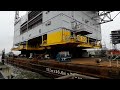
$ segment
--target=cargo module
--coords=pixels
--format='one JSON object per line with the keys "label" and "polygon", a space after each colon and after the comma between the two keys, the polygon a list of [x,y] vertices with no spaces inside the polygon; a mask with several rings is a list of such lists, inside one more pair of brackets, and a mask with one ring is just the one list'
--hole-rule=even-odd
{"label": "cargo module", "polygon": [[91,48],[101,48],[101,29],[100,20],[93,17],[98,17],[98,11],[27,11],[27,12],[24,16],[20,17],[19,16],[19,12],[16,11],[14,27],[14,41],[12,50],[21,51],[21,53],[26,54],[29,58],[31,52],[32,53],[37,53],[35,54],[43,53],[47,52],[48,53],[54,58],[58,52],[63,51],[69,51],[72,55],[74,57],[82,56],[82,51],[83,53],[84,49]]}

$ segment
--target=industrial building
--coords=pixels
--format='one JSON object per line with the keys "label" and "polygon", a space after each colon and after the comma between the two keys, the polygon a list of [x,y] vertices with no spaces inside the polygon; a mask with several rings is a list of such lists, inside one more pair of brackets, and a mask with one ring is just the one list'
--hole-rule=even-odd
{"label": "industrial building", "polygon": [[111,38],[112,47],[113,49],[117,49],[117,44],[120,44],[120,30],[115,30],[110,32],[112,33],[110,34]]}
{"label": "industrial building", "polygon": [[115,31],[111,31],[111,36],[112,44],[119,44],[120,42],[120,30],[113,30]]}
{"label": "industrial building", "polygon": [[73,55],[71,56],[77,57],[82,55],[82,53],[84,53],[83,49],[92,48],[101,48],[101,32],[100,19],[96,17],[99,17],[98,11],[27,11],[27,12],[24,16],[20,17],[19,16],[19,12],[16,11],[14,27],[14,41],[12,50],[21,51],[21,53],[26,54],[28,58],[30,55],[30,53],[35,53],[40,54],[38,53],[43,53],[47,52],[48,53],[54,58],[58,52],[63,51],[68,51]]}

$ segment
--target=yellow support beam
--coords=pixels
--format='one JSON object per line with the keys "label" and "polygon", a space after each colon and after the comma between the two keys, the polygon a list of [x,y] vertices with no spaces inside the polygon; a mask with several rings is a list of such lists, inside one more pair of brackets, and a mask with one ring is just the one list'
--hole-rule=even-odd
{"label": "yellow support beam", "polygon": [[51,49],[51,47],[49,46],[56,45],[60,44],[58,45],[62,44],[61,45],[69,44],[73,45],[72,44],[76,45],[76,47],[92,48],[100,48],[100,46],[98,45],[93,44],[95,45],[91,44],[90,45],[89,38],[89,37],[78,35],[76,37],[76,34],[73,38],[71,35],[71,31],[70,31],[66,29],[62,29],[60,30],[55,31],[48,33],[47,34],[47,40],[44,40],[43,42],[43,35],[42,38],[42,44],[40,45],[35,46],[37,47],[29,47],[28,42],[29,41],[27,41],[25,46],[21,45],[17,47],[19,48],[14,48],[11,50],[24,50],[22,49],[29,50],[40,50],[47,49]]}
{"label": "yellow support beam", "polygon": [[26,50],[44,50],[45,48],[46,47],[35,48],[29,47],[28,46]]}
{"label": "yellow support beam", "polygon": [[24,49],[24,46],[22,45],[20,45],[16,48],[12,48],[11,50],[15,51],[19,51]]}
{"label": "yellow support beam", "polygon": [[93,46],[87,43],[82,43],[80,44],[76,47],[81,47],[92,48]]}

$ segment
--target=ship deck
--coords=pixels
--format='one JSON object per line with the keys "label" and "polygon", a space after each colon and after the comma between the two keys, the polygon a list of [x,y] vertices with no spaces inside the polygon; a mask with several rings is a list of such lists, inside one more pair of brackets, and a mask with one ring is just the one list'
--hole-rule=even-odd
{"label": "ship deck", "polygon": [[10,57],[7,61],[7,62],[16,66],[22,67],[22,68],[26,69],[26,68],[37,72],[41,72],[45,74],[45,73],[49,76],[57,78],[56,77],[67,75],[65,74],[70,73],[68,74],[73,73],[81,74],[94,77],[99,78],[120,78],[120,63],[119,63],[120,61],[118,61],[118,68],[117,65],[117,61],[113,61],[112,60],[111,65],[110,67],[110,62],[107,60],[103,60],[99,63],[96,63],[96,60],[100,58],[84,58],[72,59],[71,62],[60,62],[53,60],[55,59],[45,60],[33,60],[21,58],[16,58],[12,59],[12,57],[10,60]]}

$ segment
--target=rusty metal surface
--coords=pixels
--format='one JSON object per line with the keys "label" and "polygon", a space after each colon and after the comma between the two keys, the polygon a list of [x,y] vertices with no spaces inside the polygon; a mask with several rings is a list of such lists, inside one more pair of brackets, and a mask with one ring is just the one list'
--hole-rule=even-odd
{"label": "rusty metal surface", "polygon": [[52,76],[55,77],[61,76],[61,75],[54,73],[52,73],[45,71],[45,68],[48,67],[54,69],[58,69],[71,72],[79,73],[81,74],[90,76],[100,78],[105,78],[107,79],[118,78],[116,79],[120,78],[120,69],[115,67],[111,67],[99,66],[90,65],[80,64],[66,63],[62,63],[51,60],[44,60],[40,61],[34,60],[20,60],[10,59],[11,58],[7,59],[7,62],[20,67],[31,70],[38,72],[38,73],[41,72],[45,74],[50,74],[51,76],[52,78]]}

